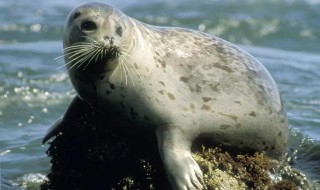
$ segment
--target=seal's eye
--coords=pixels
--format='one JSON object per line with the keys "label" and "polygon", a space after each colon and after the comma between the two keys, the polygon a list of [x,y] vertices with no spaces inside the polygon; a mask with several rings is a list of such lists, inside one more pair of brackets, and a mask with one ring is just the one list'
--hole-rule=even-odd
{"label": "seal's eye", "polygon": [[81,30],[88,31],[92,31],[97,29],[97,26],[95,22],[91,21],[83,21],[81,24]]}
{"label": "seal's eye", "polygon": [[121,38],[122,36],[123,31],[121,26],[117,28],[116,32]]}

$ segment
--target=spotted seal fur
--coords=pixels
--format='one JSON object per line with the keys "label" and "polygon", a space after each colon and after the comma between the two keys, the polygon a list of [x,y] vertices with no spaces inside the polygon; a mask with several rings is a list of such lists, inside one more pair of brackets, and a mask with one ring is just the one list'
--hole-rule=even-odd
{"label": "spotted seal fur", "polygon": [[[272,158],[281,159],[286,151],[288,132],[287,122],[280,96],[276,84],[265,67],[245,51],[234,45],[217,37],[197,31],[183,28],[151,26],[129,17],[113,6],[101,3],[86,3],[72,10],[67,19],[64,30],[64,56],[68,73],[72,83],[80,99],[106,115],[118,117],[125,122],[129,122],[147,130],[151,129],[156,134],[160,155],[168,177],[173,188],[177,190],[192,189],[203,189],[202,171],[192,157],[190,149],[197,138],[208,138],[217,143],[241,149],[248,148],[263,152]],[[45,142],[59,131],[59,127],[67,115],[53,126],[44,139]]]}

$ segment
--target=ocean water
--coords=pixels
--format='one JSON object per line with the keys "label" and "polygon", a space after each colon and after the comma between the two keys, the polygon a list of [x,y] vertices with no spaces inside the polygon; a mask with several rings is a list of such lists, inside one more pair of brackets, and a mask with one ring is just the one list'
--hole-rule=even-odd
{"label": "ocean water", "polygon": [[[130,16],[147,23],[158,25],[185,27],[203,31],[220,37],[238,45],[249,52],[264,64],[270,72],[278,85],[284,101],[290,127],[290,141],[288,149],[292,166],[302,171],[315,183],[320,183],[320,0],[271,0],[267,1],[255,0],[201,0],[197,1],[189,0],[150,0],[146,2],[142,0],[133,0],[121,1],[112,0],[103,2],[112,4],[118,7]],[[32,185],[40,182],[49,171],[50,167],[50,160],[45,153],[48,145],[42,146],[41,141],[46,131],[64,112],[71,100],[75,95],[64,68],[60,68],[63,64],[63,59],[53,60],[62,54],[63,24],[70,10],[85,0],[57,0],[53,1],[35,0],[31,1],[21,0],[1,0],[0,5],[0,158],[1,190],[14,189],[37,189]]]}

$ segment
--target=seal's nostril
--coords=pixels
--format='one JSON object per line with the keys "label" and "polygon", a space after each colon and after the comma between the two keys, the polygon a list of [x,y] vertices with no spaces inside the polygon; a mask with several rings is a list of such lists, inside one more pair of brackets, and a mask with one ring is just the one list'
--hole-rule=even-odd
{"label": "seal's nostril", "polygon": [[107,41],[112,45],[114,42],[114,38],[112,37],[106,36],[103,38]]}
{"label": "seal's nostril", "polygon": [[109,40],[111,45],[113,45],[114,41],[114,38],[112,36]]}

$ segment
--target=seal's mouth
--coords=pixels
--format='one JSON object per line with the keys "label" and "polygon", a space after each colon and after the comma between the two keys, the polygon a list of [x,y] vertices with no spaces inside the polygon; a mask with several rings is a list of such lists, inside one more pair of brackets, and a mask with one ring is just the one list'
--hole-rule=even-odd
{"label": "seal's mouth", "polygon": [[95,42],[78,42],[64,49],[64,55],[66,62],[66,66],[68,70],[77,69],[85,71],[88,70],[97,70],[101,72],[107,68],[108,63],[114,60],[120,56],[121,52],[120,48],[112,43],[106,44]]}
{"label": "seal's mouth", "polygon": [[115,45],[107,46],[100,44],[95,47],[97,48],[92,51],[90,59],[88,65],[89,63],[88,67],[91,63],[91,62],[94,64],[100,63],[101,64],[105,64],[110,61],[112,61],[117,58],[118,58],[121,53],[119,48],[116,46]]}

